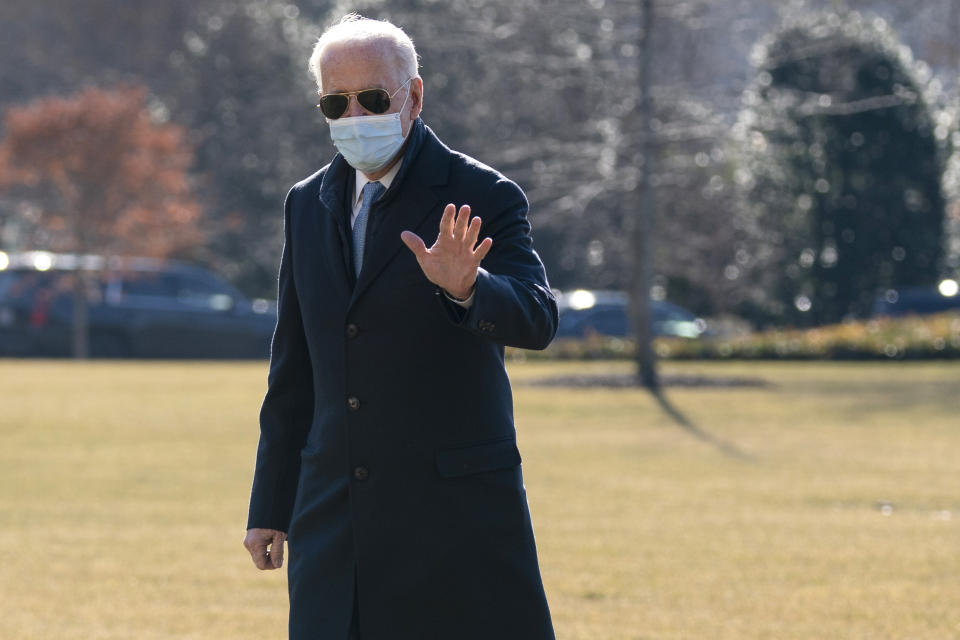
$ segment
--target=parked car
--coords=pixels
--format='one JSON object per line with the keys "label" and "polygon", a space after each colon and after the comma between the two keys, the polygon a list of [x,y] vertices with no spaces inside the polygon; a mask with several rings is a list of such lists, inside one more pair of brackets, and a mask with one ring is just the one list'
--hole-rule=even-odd
{"label": "parked car", "polygon": [[[587,290],[582,289],[562,293],[557,297],[559,310],[558,338],[581,338],[591,335],[618,337],[628,337],[634,335],[630,318],[628,294],[619,291]],[[698,338],[705,332],[706,326],[704,321],[691,312],[675,304],[660,300],[652,300],[654,335],[687,338]]]}
{"label": "parked car", "polygon": [[144,258],[114,258],[33,252],[10,254],[0,252],[0,356],[68,356],[72,353],[73,286],[80,269],[86,273],[90,356],[101,357],[171,358],[267,358],[276,321],[276,303],[271,301],[246,299],[238,290],[208,270],[176,261],[162,261]]}
{"label": "parked car", "polygon": [[879,294],[875,299],[872,310],[872,316],[889,316],[922,315],[954,310],[960,311],[960,287],[956,280],[945,279],[936,286],[920,287],[910,287],[898,289],[889,289]]}

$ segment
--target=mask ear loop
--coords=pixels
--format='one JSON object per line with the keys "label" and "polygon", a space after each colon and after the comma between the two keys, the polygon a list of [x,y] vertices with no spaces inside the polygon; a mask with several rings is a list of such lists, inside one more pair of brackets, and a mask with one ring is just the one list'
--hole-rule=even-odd
{"label": "mask ear loop", "polygon": [[[405,94],[404,100],[399,109],[397,113],[400,114],[403,110],[405,106],[408,97],[409,97],[410,93],[409,88],[406,95]],[[407,84],[411,82],[414,78],[412,77],[403,83],[403,84]]]}

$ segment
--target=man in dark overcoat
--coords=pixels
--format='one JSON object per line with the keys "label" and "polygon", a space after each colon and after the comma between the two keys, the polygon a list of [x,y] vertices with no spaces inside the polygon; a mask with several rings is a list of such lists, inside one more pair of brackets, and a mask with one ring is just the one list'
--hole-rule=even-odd
{"label": "man in dark overcoat", "polygon": [[510,387],[504,365],[504,345],[541,350],[551,341],[557,327],[557,308],[540,259],[532,247],[526,198],[518,186],[491,168],[446,147],[420,119],[424,91],[412,41],[395,25],[350,15],[319,39],[309,64],[319,86],[321,108],[339,152],[330,163],[289,190],[284,207],[284,241],[279,272],[278,321],[272,341],[268,386],[260,411],[260,434],[245,543],[259,569],[279,569],[287,541],[291,639],[306,640],[544,640],[555,637],[541,579],[516,440]]}

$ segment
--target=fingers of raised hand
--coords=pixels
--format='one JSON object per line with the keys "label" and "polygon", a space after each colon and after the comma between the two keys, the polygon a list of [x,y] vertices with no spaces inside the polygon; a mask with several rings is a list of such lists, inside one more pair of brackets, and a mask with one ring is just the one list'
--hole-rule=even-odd
{"label": "fingers of raised hand", "polygon": [[450,237],[454,234],[456,206],[451,203],[446,205],[440,223],[440,236],[438,239],[445,237]]}
{"label": "fingers of raised hand", "polygon": [[458,240],[463,241],[468,228],[468,224],[470,221],[471,206],[467,205],[463,205],[459,210],[456,219],[454,230],[454,238]]}
{"label": "fingers of raised hand", "polygon": [[465,239],[471,249],[474,247],[477,241],[482,223],[481,217],[474,217],[470,222],[465,235]]}
{"label": "fingers of raised hand", "polygon": [[479,266],[480,263],[485,257],[491,248],[493,243],[493,239],[487,236],[477,247],[473,253],[475,263]]}
{"label": "fingers of raised hand", "polygon": [[401,234],[401,241],[414,253],[418,260],[424,257],[427,253],[427,249],[423,240],[416,234],[410,231],[403,231]]}
{"label": "fingers of raised hand", "polygon": [[470,250],[474,259],[475,264],[479,265],[482,260],[488,253],[492,245],[492,238],[485,238],[478,246],[477,243],[482,225],[482,221],[480,217],[474,217],[470,222],[465,235],[465,243]]}

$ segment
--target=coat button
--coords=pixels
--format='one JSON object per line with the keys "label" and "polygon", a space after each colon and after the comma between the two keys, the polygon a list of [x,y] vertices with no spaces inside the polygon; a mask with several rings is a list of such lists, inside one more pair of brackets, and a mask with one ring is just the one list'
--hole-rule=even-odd
{"label": "coat button", "polygon": [[359,481],[365,481],[369,476],[369,472],[367,468],[363,466],[358,466],[354,468],[353,473],[354,478]]}
{"label": "coat button", "polygon": [[355,324],[351,323],[346,326],[346,336],[351,339],[356,337],[359,333],[359,327]]}
{"label": "coat button", "polygon": [[352,396],[348,398],[347,402],[349,409],[354,411],[358,410],[360,406],[360,402],[358,398]]}

